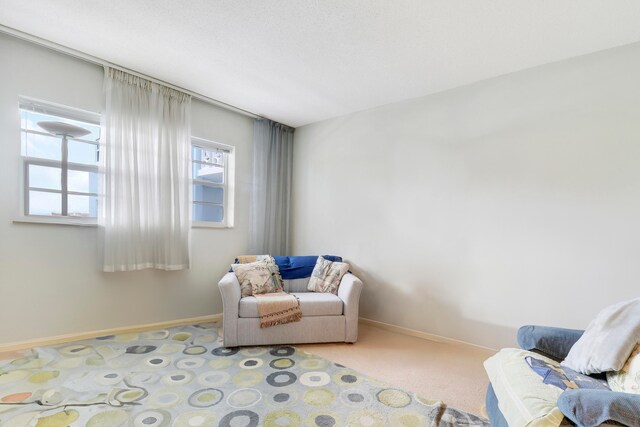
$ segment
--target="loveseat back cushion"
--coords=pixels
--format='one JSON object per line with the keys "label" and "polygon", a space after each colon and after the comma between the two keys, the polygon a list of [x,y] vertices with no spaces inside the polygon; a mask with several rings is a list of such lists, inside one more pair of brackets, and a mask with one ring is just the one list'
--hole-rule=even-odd
{"label": "loveseat back cushion", "polygon": [[[298,298],[303,317],[308,316],[339,316],[343,314],[343,301],[335,295],[327,293],[320,294],[316,293],[302,292],[304,293],[292,293]],[[244,318],[259,318],[257,302],[256,297],[250,296],[241,298],[239,305],[239,317]]]}
{"label": "loveseat back cushion", "polygon": [[307,288],[309,280],[309,278],[301,278],[297,279],[284,280],[284,290],[289,293],[296,292],[307,292]]}

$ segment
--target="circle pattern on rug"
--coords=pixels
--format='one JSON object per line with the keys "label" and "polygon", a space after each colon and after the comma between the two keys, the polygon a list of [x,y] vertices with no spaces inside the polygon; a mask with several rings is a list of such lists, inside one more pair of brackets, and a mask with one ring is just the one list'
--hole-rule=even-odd
{"label": "circle pattern on rug", "polygon": [[327,364],[327,362],[321,359],[315,358],[308,358],[310,359],[305,359],[301,361],[298,363],[301,368],[308,370],[319,370],[324,368]]}
{"label": "circle pattern on rug", "polygon": [[346,386],[351,387],[358,384],[362,382],[361,376],[354,372],[348,371],[341,371],[333,375],[333,379],[335,383],[341,386]]}
{"label": "circle pattern on rug", "polygon": [[198,381],[201,385],[206,386],[219,386],[226,383],[230,380],[230,374],[225,371],[210,371],[202,373],[198,377]]}
{"label": "circle pattern on rug", "polygon": [[196,369],[202,367],[206,361],[204,358],[198,357],[188,357],[178,360],[176,363],[176,367],[180,369]]}
{"label": "circle pattern on rug", "polygon": [[164,368],[168,366],[171,362],[171,358],[164,356],[152,356],[145,359],[145,365],[154,368]]}
{"label": "circle pattern on rug", "polygon": [[263,359],[257,358],[248,358],[239,362],[239,366],[243,369],[253,369],[260,368],[264,363]]}
{"label": "circle pattern on rug", "polygon": [[248,357],[256,357],[261,356],[267,353],[268,350],[264,348],[258,347],[254,347],[256,348],[246,348],[240,351],[241,354]]}
{"label": "circle pattern on rug", "polygon": [[169,386],[178,386],[182,385],[187,384],[193,379],[193,374],[188,371],[184,370],[176,370],[178,371],[173,371],[163,376],[161,380],[163,383]]}
{"label": "circle pattern on rug", "polygon": [[272,360],[269,364],[269,366],[274,369],[288,369],[294,366],[296,364],[295,363],[292,359],[288,358],[280,358]]}
{"label": "circle pattern on rug", "polygon": [[285,357],[293,355],[295,353],[295,349],[293,347],[287,346],[283,346],[285,347],[280,347],[270,350],[270,354],[273,356],[280,357]]}
{"label": "circle pattern on rug", "polygon": [[428,419],[425,415],[419,413],[414,411],[393,411],[390,417],[391,422],[394,426],[401,427],[417,427],[424,426],[429,424]]}
{"label": "circle pattern on rug", "polygon": [[216,356],[226,356],[226,357],[235,355],[239,351],[238,348],[232,348],[218,347],[214,349],[213,348],[212,354]]}
{"label": "circle pattern on rug", "polygon": [[300,415],[295,412],[291,410],[278,410],[267,414],[264,420],[264,427],[297,427],[301,425],[302,419]]}
{"label": "circle pattern on rug", "polygon": [[311,387],[318,387],[323,386],[331,382],[331,378],[327,372],[321,371],[312,371],[304,373],[300,377],[300,381],[303,385]]}
{"label": "circle pattern on rug", "polygon": [[374,410],[363,410],[361,411],[357,411],[350,414],[348,420],[348,425],[351,427],[387,427],[387,422],[386,417],[381,413]]}
{"label": "circle pattern on rug", "polygon": [[341,418],[339,414],[333,411],[313,411],[306,416],[305,422],[305,426],[318,427],[338,427],[342,426]]}
{"label": "circle pattern on rug", "polygon": [[201,408],[214,406],[223,400],[224,394],[222,391],[216,388],[205,388],[207,389],[202,389],[195,392],[188,398],[188,403],[192,406]]}
{"label": "circle pattern on rug", "polygon": [[177,391],[173,389],[161,389],[151,394],[148,401],[150,406],[153,408],[169,408],[174,406],[178,404],[183,401],[183,396]]}
{"label": "circle pattern on rug", "polygon": [[277,387],[283,387],[288,386],[296,382],[297,377],[294,373],[287,371],[277,371],[279,372],[274,372],[268,375],[266,379],[267,383],[272,386]]}
{"label": "circle pattern on rug", "polygon": [[324,388],[320,388],[316,389],[311,389],[304,393],[303,398],[304,402],[312,406],[327,406],[333,403],[335,399],[335,394],[331,390]]}
{"label": "circle pattern on rug", "polygon": [[252,406],[258,403],[262,399],[262,394],[258,390],[250,388],[243,388],[235,391],[229,395],[226,402],[230,406],[237,409],[240,408],[244,408]]}
{"label": "circle pattern on rug", "polygon": [[116,393],[112,398],[123,404],[128,404],[132,402],[138,401],[148,396],[148,392],[143,389],[125,389]]}
{"label": "circle pattern on rug", "polygon": [[369,407],[373,399],[370,393],[362,389],[351,388],[345,390],[340,393],[340,399],[342,403],[350,407],[363,408]]}
{"label": "circle pattern on rug", "polygon": [[195,345],[197,346],[190,346],[184,349],[182,353],[189,355],[198,355],[203,354],[207,352],[207,348],[203,346],[199,345]]}
{"label": "circle pattern on rug", "polygon": [[259,416],[254,412],[247,410],[239,410],[228,413],[224,416],[219,423],[219,427],[254,427],[258,426],[259,420]]}
{"label": "circle pattern on rug", "polygon": [[212,411],[202,410],[196,410],[192,411],[184,412],[177,416],[172,425],[172,427],[216,427],[216,415]]}
{"label": "circle pattern on rug", "polygon": [[146,410],[136,415],[132,421],[131,425],[138,427],[162,427],[169,426],[171,421],[171,415],[167,411],[161,410]]}
{"label": "circle pattern on rug", "polygon": [[232,382],[238,386],[243,387],[253,387],[262,382],[264,377],[262,373],[258,371],[248,370],[240,372],[233,376]]}
{"label": "circle pattern on rug", "polygon": [[387,406],[394,408],[401,408],[405,407],[411,403],[411,397],[405,392],[401,390],[388,388],[390,389],[385,389],[378,392],[376,396],[379,402],[380,402]]}
{"label": "circle pattern on rug", "polygon": [[135,346],[131,346],[126,349],[126,353],[133,354],[146,354],[154,351],[158,348],[157,347],[152,345],[133,345]]}
{"label": "circle pattern on rug", "polygon": [[123,380],[123,376],[117,372],[106,371],[108,372],[98,372],[94,377],[94,381],[99,384],[107,386],[112,386],[118,383]]}

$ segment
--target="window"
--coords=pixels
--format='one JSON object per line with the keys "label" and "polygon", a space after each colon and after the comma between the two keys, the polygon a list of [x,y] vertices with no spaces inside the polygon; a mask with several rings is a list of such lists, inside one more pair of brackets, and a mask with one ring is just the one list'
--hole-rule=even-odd
{"label": "window", "polygon": [[193,137],[192,142],[192,179],[193,183],[192,214],[193,226],[218,227],[233,227],[233,194],[234,172],[234,148],[229,146]]}
{"label": "window", "polygon": [[100,118],[98,114],[25,98],[20,98],[21,136],[21,150],[23,169],[22,212],[24,216],[57,222],[96,222],[98,207],[99,182],[98,171],[100,128]]}

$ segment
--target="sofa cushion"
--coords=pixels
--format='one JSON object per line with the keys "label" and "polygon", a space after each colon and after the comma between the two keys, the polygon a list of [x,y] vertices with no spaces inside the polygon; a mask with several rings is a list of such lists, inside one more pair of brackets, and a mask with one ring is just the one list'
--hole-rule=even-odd
{"label": "sofa cushion", "polygon": [[307,287],[309,280],[308,278],[302,278],[298,279],[284,280],[284,286],[285,292],[292,293],[307,292]]}
{"label": "sofa cushion", "polygon": [[525,358],[531,356],[557,366],[559,365],[551,359],[525,350],[515,349],[504,349],[485,361],[484,365],[497,398],[499,408],[509,425],[518,426],[560,426],[564,416],[557,406],[557,399],[564,390],[544,383],[542,378],[530,368]]}
{"label": "sofa cushion", "polygon": [[[301,293],[292,293],[298,298],[303,316],[337,316],[343,314],[343,303],[341,299],[335,295],[326,293],[313,293],[303,292]],[[257,301],[254,296],[241,298],[239,305],[239,317],[244,318],[259,318],[258,312]]]}

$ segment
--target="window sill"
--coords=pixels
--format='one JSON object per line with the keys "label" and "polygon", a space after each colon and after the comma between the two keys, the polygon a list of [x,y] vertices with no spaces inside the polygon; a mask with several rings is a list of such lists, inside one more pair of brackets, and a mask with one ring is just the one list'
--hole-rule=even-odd
{"label": "window sill", "polygon": [[191,224],[191,228],[205,228],[226,229],[230,229],[234,227],[224,224],[208,222],[192,222]]}
{"label": "window sill", "polygon": [[71,218],[60,218],[38,217],[17,217],[12,220],[13,223],[21,224],[19,223],[45,224],[74,226],[87,227],[91,227],[95,228],[99,225],[95,222],[83,221]]}

